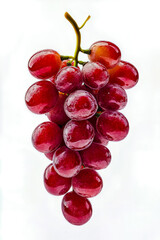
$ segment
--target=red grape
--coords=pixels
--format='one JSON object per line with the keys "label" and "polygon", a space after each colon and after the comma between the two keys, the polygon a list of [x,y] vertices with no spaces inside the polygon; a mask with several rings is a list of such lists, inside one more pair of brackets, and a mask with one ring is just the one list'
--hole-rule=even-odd
{"label": "red grape", "polygon": [[[59,68],[63,68],[69,65],[66,64],[71,61],[69,60],[71,59],[66,59],[68,60],[63,60],[61,64],[61,67]],[[57,73],[56,74],[52,76],[49,80],[53,83],[55,82],[56,75]],[[71,65],[74,66],[74,61],[72,61]]]}
{"label": "red grape", "polygon": [[[70,65],[67,64],[72,60],[68,59],[65,59],[67,60],[63,60],[61,66],[61,68],[63,68]],[[70,63],[71,66],[74,66],[74,61],[71,62],[73,63]]]}
{"label": "red grape", "polygon": [[61,176],[58,175],[55,170],[52,163],[45,169],[44,176],[44,185],[46,189],[50,194],[57,195],[62,195],[66,193],[70,189],[71,185],[71,178],[65,178]]}
{"label": "red grape", "polygon": [[107,69],[112,68],[118,63],[121,57],[121,53],[119,48],[114,44],[110,42],[104,41],[99,41],[94,43],[93,43],[90,48],[91,52],[88,56],[90,60],[90,61],[95,62],[99,62],[104,65]]}
{"label": "red grape", "polygon": [[95,131],[95,136],[93,142],[99,143],[105,146],[108,144],[109,140],[108,140],[105,138],[97,131],[96,126],[97,117],[95,116],[94,116],[90,119],[89,120],[93,126]]}
{"label": "red grape", "polygon": [[128,121],[125,116],[121,113],[116,111],[105,111],[98,117],[97,122],[97,129],[100,134],[104,137],[110,141],[119,141],[123,139],[127,136],[129,129],[129,125]]}
{"label": "red grape", "polygon": [[70,120],[65,126],[63,131],[63,135],[64,141],[67,147],[73,150],[78,151],[82,150],[90,146],[94,138],[94,129],[90,122],[86,120],[82,121],[80,121]]}
{"label": "red grape", "polygon": [[112,83],[116,83],[123,87],[123,88],[127,89],[131,88],[137,84],[139,76],[137,69],[131,64],[127,62],[123,61],[120,61],[114,68],[109,70],[110,77],[109,82]]}
{"label": "red grape", "polygon": [[103,186],[103,182],[101,177],[100,176],[95,170],[87,168],[85,168],[81,170],[76,176],[72,178],[72,182],[73,190],[79,195],[83,197],[93,197],[97,195],[101,190]]}
{"label": "red grape", "polygon": [[92,94],[86,91],[82,90],[77,90],[75,91],[69,95],[65,102],[64,107],[65,112],[69,118],[79,121],[81,120],[85,120],[92,117],[97,111],[98,107],[96,100]]}
{"label": "red grape", "polygon": [[38,114],[42,114],[47,112],[51,110],[55,105],[57,101],[58,97],[58,92],[55,87],[50,81],[43,80],[38,82],[37,82],[30,86],[26,93],[25,97],[25,101],[28,108],[28,109],[34,113]]}
{"label": "red grape", "polygon": [[53,155],[55,151],[53,149],[53,151],[45,153],[44,153],[46,157],[50,160],[51,160],[53,159]]}
{"label": "red grape", "polygon": [[43,122],[37,126],[33,132],[32,137],[32,142],[34,147],[39,151],[45,153],[50,152],[54,150],[61,144],[62,140],[62,131],[60,127],[55,123],[51,122]]}
{"label": "red grape", "polygon": [[125,107],[127,103],[127,95],[124,89],[118,85],[116,84],[107,84],[107,85],[99,90],[97,97],[99,106],[103,109],[106,110],[119,110]]}
{"label": "red grape", "polygon": [[46,115],[50,121],[54,122],[60,125],[62,125],[66,123],[69,119],[65,112],[64,111],[64,103],[67,97],[67,95],[62,93],[59,93],[59,96],[55,106],[48,112],[47,111]]}
{"label": "red grape", "polygon": [[59,54],[56,51],[52,50],[43,50],[34,54],[29,60],[28,64],[28,68],[31,74],[35,77],[41,79],[46,79],[50,78],[58,72],[60,68],[61,64],[61,58]]}
{"label": "red grape", "polygon": [[95,98],[96,99],[98,91],[99,90],[95,90],[90,88],[84,84],[82,84],[79,89],[79,90],[83,90],[87,91],[92,94]]}
{"label": "red grape", "polygon": [[98,62],[87,62],[82,69],[82,71],[84,82],[89,88],[98,90],[99,89],[103,87],[108,83],[109,79],[109,75],[105,66]]}
{"label": "red grape", "polygon": [[108,148],[100,144],[96,143],[93,142],[88,148],[80,152],[82,160],[83,165],[86,167],[87,167],[98,170],[101,169],[106,168],[109,164],[111,161],[111,156],[110,152]]}
{"label": "red grape", "polygon": [[90,201],[86,198],[82,197],[78,195],[73,191],[68,193],[63,197],[62,202],[62,211],[64,216],[69,223],[76,225],[82,225],[89,221],[92,215],[92,207]]}
{"label": "red grape", "polygon": [[58,90],[64,93],[70,93],[75,90],[82,85],[82,81],[83,79],[81,71],[78,67],[70,66],[69,66],[61,69],[58,73],[55,80],[55,85]]}
{"label": "red grape", "polygon": [[81,169],[82,163],[81,158],[79,153],[70,149],[65,146],[61,146],[63,147],[59,147],[55,152],[53,158],[53,164],[56,171],[60,176],[68,178],[75,176]]}

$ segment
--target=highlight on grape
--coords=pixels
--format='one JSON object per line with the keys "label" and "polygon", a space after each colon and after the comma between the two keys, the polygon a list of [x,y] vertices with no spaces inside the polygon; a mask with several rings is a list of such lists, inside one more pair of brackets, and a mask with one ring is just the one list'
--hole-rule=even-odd
{"label": "highlight on grape", "polygon": [[[127,97],[126,90],[136,85],[139,78],[138,70],[131,64],[121,60],[121,51],[115,44],[108,41],[98,41],[92,44],[89,49],[81,49],[81,29],[89,19],[90,15],[80,27],[79,27],[74,19],[66,12],[65,17],[71,24],[75,31],[77,39],[75,51],[74,55],[63,56],[56,51],[51,49],[42,50],[36,53],[29,59],[28,66],[29,72],[38,80],[29,87],[25,95],[25,101],[29,110],[36,114],[46,114],[46,121],[38,125],[33,132],[32,137],[33,146],[52,162],[46,168],[44,172],[44,185],[49,194],[58,196],[63,195],[62,204],[62,212],[66,220],[72,224],[77,225],[82,225],[89,221],[92,215],[92,207],[91,202],[87,199],[97,195],[101,192],[103,185],[102,179],[97,170],[107,168],[111,161],[111,154],[107,146],[109,141],[118,141],[122,140],[127,136],[129,129],[129,124],[127,119],[119,110],[123,109],[127,103]],[[89,61],[85,62],[79,59],[80,52],[88,55]]]}

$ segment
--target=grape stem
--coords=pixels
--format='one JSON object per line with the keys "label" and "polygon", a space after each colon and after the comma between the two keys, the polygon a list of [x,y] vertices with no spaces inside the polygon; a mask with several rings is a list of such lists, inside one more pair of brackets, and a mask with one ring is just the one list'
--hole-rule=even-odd
{"label": "grape stem", "polygon": [[86,23],[90,18],[90,16],[88,16],[84,23],[79,28],[76,22],[67,11],[65,14],[65,18],[71,23],[75,31],[76,35],[76,47],[75,52],[73,57],[71,56],[61,56],[61,58],[62,60],[67,59],[73,59],[74,61],[74,66],[78,67],[77,66],[78,63],[84,65],[82,64],[86,64],[84,63],[86,62],[78,61],[78,56],[79,52],[85,53],[86,54],[90,54],[90,50],[89,49],[87,50],[83,50],[81,47],[81,36],[80,29],[82,29]]}
{"label": "grape stem", "polygon": [[102,111],[97,111],[95,115],[97,117],[99,117],[102,113]]}

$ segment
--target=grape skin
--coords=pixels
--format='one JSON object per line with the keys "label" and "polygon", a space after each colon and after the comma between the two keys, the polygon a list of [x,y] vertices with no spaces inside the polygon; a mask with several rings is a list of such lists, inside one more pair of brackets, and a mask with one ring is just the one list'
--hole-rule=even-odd
{"label": "grape skin", "polygon": [[100,89],[97,96],[99,106],[104,110],[111,110],[116,111],[114,110],[119,110],[123,109],[126,106],[127,102],[127,95],[124,89],[118,85],[116,84],[107,84],[105,87]]}
{"label": "grape skin", "polygon": [[28,109],[34,113],[38,114],[42,114],[46,113],[52,109],[55,105],[57,101],[58,97],[58,92],[54,85],[49,81],[43,80],[35,83],[29,87],[25,95],[25,101],[28,108]]}
{"label": "grape skin", "polygon": [[87,62],[89,63],[85,64],[82,70],[82,71],[84,82],[89,88],[93,89],[98,90],[103,87],[108,83],[109,79],[109,75],[105,66],[100,63],[96,62]]}
{"label": "grape skin", "polygon": [[36,53],[30,58],[28,64],[28,68],[31,74],[35,77],[39,79],[48,79],[55,75],[59,70],[61,65],[61,58],[59,54],[56,51],[49,49],[45,50],[43,50]]}
{"label": "grape skin", "polygon": [[63,147],[59,147],[55,152],[53,156],[53,164],[56,171],[59,175],[63,177],[70,178],[76,175],[81,169],[82,164],[81,157],[79,153],[70,149],[65,146],[61,146]]}
{"label": "grape skin", "polygon": [[62,131],[60,127],[55,123],[51,122],[43,122],[36,127],[32,134],[32,142],[34,147],[39,151],[45,153],[53,151],[61,144],[62,140]]}
{"label": "grape skin", "polygon": [[69,148],[76,151],[80,151],[90,146],[93,141],[94,137],[95,134],[94,129],[90,122],[86,120],[82,121],[80,121],[70,120],[65,126],[63,132],[63,138],[66,145]]}
{"label": "grape skin", "polygon": [[105,111],[98,117],[96,125],[97,130],[102,136],[110,141],[118,141],[122,140],[127,136],[129,129],[129,125],[128,121],[125,116],[121,113],[117,111]]}
{"label": "grape skin", "polygon": [[63,197],[61,206],[62,210],[62,212],[66,220],[72,224],[77,225],[82,225],[88,222],[92,215],[92,206],[90,202],[87,198],[82,197],[78,195],[73,191],[71,192],[69,192]]}
{"label": "grape skin", "polygon": [[72,182],[73,190],[79,195],[83,197],[88,197],[86,198],[97,196],[95,195],[99,194],[102,189],[103,185],[103,183],[102,179],[98,173],[94,170],[89,168],[85,168],[81,170],[76,176],[72,178]]}
{"label": "grape skin", "polygon": [[69,95],[64,104],[64,109],[67,116],[71,119],[79,121],[84,120],[86,120],[90,118],[97,112],[98,106],[96,100],[92,94],[84,90],[76,90]]}
{"label": "grape skin", "polygon": [[71,178],[65,178],[57,174],[53,166],[53,164],[51,164],[45,169],[44,174],[44,185],[46,189],[49,193],[57,196],[65,194],[70,189],[71,185]]}

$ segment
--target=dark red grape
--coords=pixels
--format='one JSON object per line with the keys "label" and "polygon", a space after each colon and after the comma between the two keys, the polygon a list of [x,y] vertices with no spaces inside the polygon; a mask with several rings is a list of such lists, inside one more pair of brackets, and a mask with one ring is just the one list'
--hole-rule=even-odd
{"label": "dark red grape", "polygon": [[43,114],[51,110],[55,105],[57,101],[58,97],[58,92],[55,87],[50,81],[49,81],[44,80],[37,82],[30,86],[26,93],[25,97],[25,101],[28,108],[28,109],[34,113],[39,114]]}
{"label": "dark red grape", "polygon": [[44,153],[47,158],[52,161],[53,159],[53,155],[55,151],[54,150],[51,152]]}
{"label": "dark red grape", "polygon": [[[64,68],[64,67],[68,66],[67,63],[70,62],[70,59],[66,59],[68,60],[63,60],[61,64],[60,69]],[[49,79],[53,84],[55,82],[55,80],[57,73],[50,78]],[[72,61],[71,65],[74,66],[74,61]]]}
{"label": "dark red grape", "polygon": [[93,142],[99,143],[105,146],[108,144],[109,140],[108,140],[105,138],[97,131],[96,126],[97,117],[95,115],[90,119],[89,120],[93,126],[95,131],[95,136]]}
{"label": "dark red grape", "polygon": [[64,111],[64,103],[67,97],[67,95],[62,93],[59,93],[59,96],[56,104],[50,111],[46,113],[46,115],[50,121],[57,123],[59,125],[64,125],[69,119],[65,112]]}
{"label": "dark red grape", "polygon": [[125,116],[121,113],[117,111],[105,111],[98,117],[97,122],[97,129],[98,131],[102,136],[110,141],[119,141],[123,139],[127,136],[129,129],[129,125],[128,121]]}
{"label": "dark red grape", "polygon": [[78,195],[73,191],[68,193],[63,197],[62,202],[62,212],[66,220],[72,224],[77,225],[82,225],[89,221],[92,215],[92,207],[90,201],[86,198],[82,197]]}
{"label": "dark red grape", "polygon": [[108,148],[100,144],[96,143],[93,142],[88,148],[80,152],[82,160],[83,165],[86,167],[88,167],[97,170],[102,169],[107,167],[111,161],[111,156],[110,152]]}
{"label": "dark red grape", "polygon": [[103,87],[108,83],[109,79],[109,75],[105,66],[98,62],[87,62],[82,69],[82,71],[84,82],[89,88],[98,90]]}
{"label": "dark red grape", "polygon": [[58,73],[55,80],[55,85],[58,90],[59,91],[65,93],[70,93],[75,90],[82,85],[83,78],[82,75],[81,70],[77,67],[72,66],[68,66],[61,69]]}
{"label": "dark red grape", "polygon": [[65,178],[61,176],[58,175],[53,166],[53,164],[51,164],[45,169],[44,176],[44,185],[46,189],[50,194],[57,195],[62,195],[66,193],[70,189],[71,185],[71,178]]}
{"label": "dark red grape", "polygon": [[59,54],[56,51],[52,50],[43,50],[34,54],[29,60],[28,64],[28,68],[31,74],[35,77],[41,79],[46,79],[50,78],[58,72],[60,68],[61,64],[61,58]]}
{"label": "dark red grape", "polygon": [[104,65],[107,69],[112,68],[118,63],[121,57],[121,53],[119,48],[114,44],[110,42],[104,41],[99,41],[94,43],[93,43],[90,48],[91,52],[88,56],[90,60],[90,61],[95,62],[99,62]]}
{"label": "dark red grape", "polygon": [[54,150],[61,144],[62,140],[62,131],[60,127],[55,123],[51,122],[44,122],[37,126],[33,132],[32,137],[32,142],[34,147],[39,151],[45,153],[50,152]]}
{"label": "dark red grape", "polygon": [[116,84],[107,84],[106,86],[100,89],[97,95],[98,103],[101,108],[105,110],[119,110],[125,107],[127,103],[127,95],[124,89],[118,85]]}
{"label": "dark red grape", "polygon": [[61,146],[63,147],[59,147],[55,152],[53,158],[53,164],[56,171],[60,176],[68,178],[75,176],[81,169],[81,167],[82,163],[81,158],[79,153],[70,149],[65,146]]}
{"label": "dark red grape", "polygon": [[69,118],[79,121],[81,120],[85,120],[92,117],[97,111],[98,107],[96,100],[92,94],[86,91],[82,90],[76,90],[68,96],[64,104],[64,108],[65,112]]}
{"label": "dark red grape", "polygon": [[63,131],[63,135],[64,141],[67,147],[73,150],[78,151],[82,150],[90,146],[93,141],[94,137],[94,129],[90,122],[86,120],[82,121],[80,121],[70,120],[65,126]]}
{"label": "dark red grape", "polygon": [[109,82],[112,83],[116,83],[123,87],[123,88],[127,89],[131,88],[137,84],[139,76],[137,69],[131,64],[127,62],[123,61],[120,61],[114,68],[109,70],[110,77]]}
{"label": "dark red grape", "polygon": [[72,182],[73,190],[79,195],[83,197],[93,197],[97,195],[101,190],[103,186],[103,182],[101,177],[100,176],[95,170],[87,168],[85,168],[81,170],[76,176],[72,178]]}

